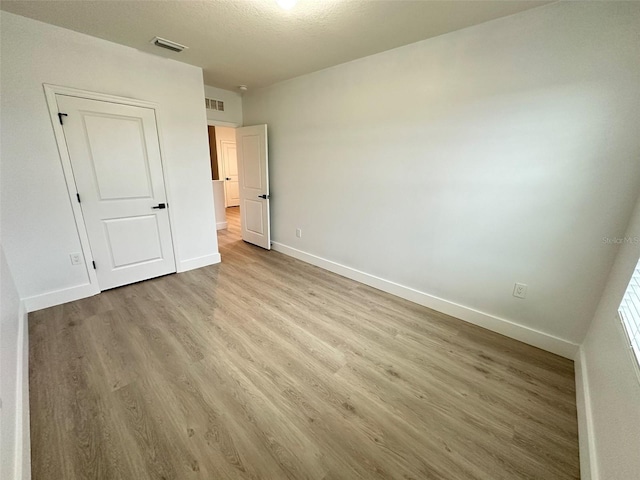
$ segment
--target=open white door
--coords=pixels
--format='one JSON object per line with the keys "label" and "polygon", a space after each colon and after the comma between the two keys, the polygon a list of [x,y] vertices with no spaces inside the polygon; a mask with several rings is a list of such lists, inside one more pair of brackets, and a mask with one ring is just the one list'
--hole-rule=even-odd
{"label": "open white door", "polygon": [[257,125],[236,129],[236,141],[239,181],[239,189],[242,236],[243,240],[269,250],[271,249],[270,232],[270,218],[269,195],[267,125]]}
{"label": "open white door", "polygon": [[121,286],[176,271],[156,122],[154,109],[56,94],[56,100],[73,172],[76,187],[94,261],[100,290]]}

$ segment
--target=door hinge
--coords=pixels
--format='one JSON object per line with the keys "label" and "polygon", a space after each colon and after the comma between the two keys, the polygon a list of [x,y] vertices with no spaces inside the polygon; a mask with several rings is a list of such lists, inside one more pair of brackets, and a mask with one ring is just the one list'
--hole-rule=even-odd
{"label": "door hinge", "polygon": [[61,117],[66,116],[64,117],[69,116],[65,113],[60,113],[60,112],[56,115],[58,115],[59,121],[62,126],[63,124],[63,118]]}
{"label": "door hinge", "polygon": [[78,203],[81,203],[81,199],[79,193],[76,194]]}
{"label": "door hinge", "polygon": [[96,265],[95,261],[92,261],[93,269],[95,270],[96,269]]}

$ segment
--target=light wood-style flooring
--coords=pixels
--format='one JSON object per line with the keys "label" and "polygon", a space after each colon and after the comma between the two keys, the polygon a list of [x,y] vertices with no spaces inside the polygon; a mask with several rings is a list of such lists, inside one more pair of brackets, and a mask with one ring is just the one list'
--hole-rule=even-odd
{"label": "light wood-style flooring", "polygon": [[32,468],[34,480],[113,479],[413,479],[558,480],[579,478],[574,372],[572,362],[392,296],[282,255],[241,242],[237,209],[229,209],[229,229],[219,233],[223,264],[139,283],[29,315]]}

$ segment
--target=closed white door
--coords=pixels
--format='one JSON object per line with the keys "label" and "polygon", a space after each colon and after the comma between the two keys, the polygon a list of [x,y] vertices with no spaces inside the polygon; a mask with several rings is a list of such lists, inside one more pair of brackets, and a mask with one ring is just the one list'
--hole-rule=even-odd
{"label": "closed white door", "polygon": [[238,169],[236,145],[235,141],[233,142],[221,140],[221,145],[222,161],[225,174],[225,197],[227,207],[240,206],[238,174]]}
{"label": "closed white door", "polygon": [[95,265],[99,286],[103,290],[147,279],[176,271],[155,113],[152,109],[56,94],[56,98],[83,216]]}
{"label": "closed white door", "polygon": [[270,234],[268,159],[267,125],[236,128],[236,139],[239,179],[239,186],[242,239],[266,249],[271,249]]}

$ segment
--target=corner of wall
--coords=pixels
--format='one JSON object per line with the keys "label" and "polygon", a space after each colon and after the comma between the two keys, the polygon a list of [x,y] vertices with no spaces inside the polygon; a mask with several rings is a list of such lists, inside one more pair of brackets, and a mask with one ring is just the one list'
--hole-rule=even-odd
{"label": "corner of wall", "polygon": [[576,354],[574,361],[576,389],[576,403],[578,423],[579,439],[580,472],[582,480],[599,480],[596,461],[595,442],[593,422],[586,357],[582,346],[580,346]]}
{"label": "corner of wall", "polygon": [[18,335],[18,347],[16,393],[16,429],[15,476],[16,480],[31,480],[30,430],[29,389],[29,369],[28,365],[29,359],[28,336],[28,314],[26,309],[25,302],[21,300],[18,315],[19,326]]}
{"label": "corner of wall", "polygon": [[95,295],[100,293],[99,287],[89,283],[88,284],[80,285],[37,295],[29,297],[23,298],[21,302],[24,306],[26,312],[31,312],[81,299]]}

